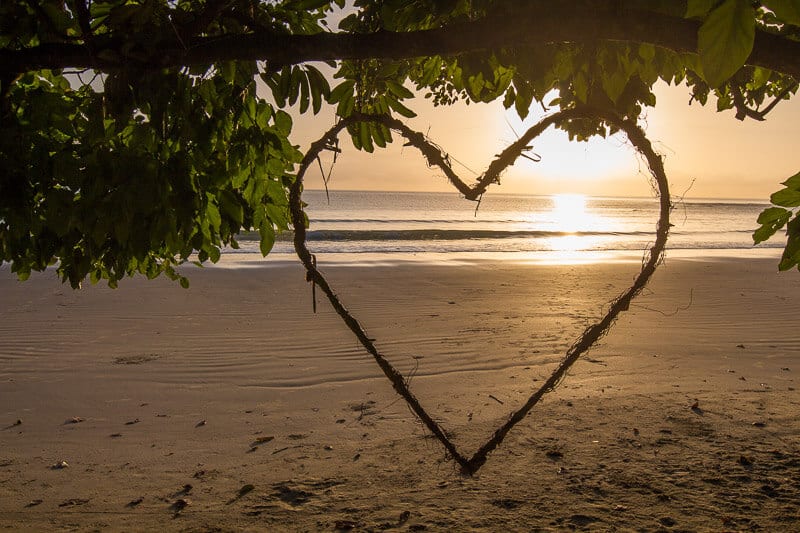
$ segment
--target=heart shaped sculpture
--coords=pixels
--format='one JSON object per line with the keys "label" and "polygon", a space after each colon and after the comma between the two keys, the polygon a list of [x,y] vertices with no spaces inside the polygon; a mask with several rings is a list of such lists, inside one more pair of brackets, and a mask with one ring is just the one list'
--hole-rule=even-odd
{"label": "heart shaped sculpture", "polygon": [[[290,194],[290,206],[295,234],[294,241],[295,251],[307,270],[307,279],[320,287],[344,322],[374,359],[396,390],[467,475],[475,474],[485,463],[489,454],[500,444],[511,429],[522,420],[546,393],[554,389],[577,359],[607,333],[620,313],[628,309],[633,298],[641,292],[662,260],[670,226],[669,217],[671,206],[668,184],[661,158],[656,154],[644,133],[635,123],[607,110],[583,107],[556,112],[544,118],[496,157],[473,186],[469,186],[459,178],[450,166],[448,157],[422,134],[412,130],[400,121],[389,116],[356,114],[341,120],[312,145],[302,161]],[[657,186],[660,202],[660,214],[657,225],[655,242],[632,285],[611,302],[607,311],[596,323],[588,327],[567,351],[565,357],[545,382],[528,399],[520,408],[510,414],[508,418],[470,458],[459,451],[440,426],[429,414],[410,390],[406,379],[378,350],[355,317],[346,309],[325,278],[316,267],[316,261],[306,245],[306,218],[301,198],[304,175],[321,151],[333,144],[344,127],[358,123],[378,123],[398,132],[424,155],[429,165],[440,167],[451,183],[469,200],[478,200],[490,184],[499,182],[499,175],[515,162],[532,140],[552,125],[580,119],[589,119],[603,121],[625,132],[629,140],[646,159]]]}

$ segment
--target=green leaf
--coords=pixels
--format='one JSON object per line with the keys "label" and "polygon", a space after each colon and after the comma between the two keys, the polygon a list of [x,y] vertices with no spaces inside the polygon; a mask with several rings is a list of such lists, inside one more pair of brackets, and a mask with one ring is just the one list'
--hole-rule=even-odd
{"label": "green leaf", "polygon": [[779,19],[795,26],[800,26],[800,3],[796,0],[767,0],[762,2],[767,8],[774,12]]}
{"label": "green leaf", "polygon": [[308,78],[306,76],[302,76],[300,80],[300,105],[299,110],[301,114],[305,113],[309,107],[310,101],[310,91]]}
{"label": "green leaf", "polygon": [[269,221],[266,221],[260,228],[260,234],[261,238],[260,243],[260,250],[263,256],[267,256],[273,247],[275,242],[275,232],[273,227]]}
{"label": "green leaf", "polygon": [[342,99],[352,95],[355,84],[354,80],[349,80],[342,83],[336,87],[331,91],[328,99],[329,103],[336,103],[342,101]]}
{"label": "green leaf", "polygon": [[800,173],[797,173],[783,182],[782,184],[786,186],[787,188],[795,190],[800,191]]}
{"label": "green leaf", "polygon": [[416,113],[407,107],[391,96],[387,95],[385,99],[386,103],[395,111],[402,116],[408,118],[412,118],[416,117]]}
{"label": "green leaf", "polygon": [[208,219],[209,223],[214,229],[218,229],[221,224],[221,218],[219,210],[217,206],[209,199],[206,209],[206,215]]}
{"label": "green leaf", "polygon": [[779,270],[784,271],[788,270],[800,263],[800,216],[797,216],[788,223],[787,232],[787,242],[779,266]]}
{"label": "green leaf", "polygon": [[408,89],[402,85],[391,79],[387,79],[385,82],[389,91],[400,99],[409,98],[413,98],[413,93]]}
{"label": "green leaf", "polygon": [[277,129],[282,133],[286,135],[290,133],[292,126],[292,121],[291,117],[288,113],[279,110],[275,115],[274,119]]}
{"label": "green leaf", "polygon": [[744,65],[752,50],[755,37],[755,12],[748,0],[726,0],[711,12],[700,28],[698,34],[698,52],[702,65],[703,77],[710,87],[715,88],[719,87]]}
{"label": "green leaf", "polygon": [[519,82],[515,80],[514,85],[516,91],[516,95],[514,103],[516,112],[520,118],[524,120],[528,116],[533,99],[533,91],[529,83],[522,81]]}
{"label": "green leaf", "polygon": [[771,195],[770,200],[775,205],[787,207],[795,207],[800,206],[800,191],[792,189],[786,188],[776,192]]}
{"label": "green leaf", "polygon": [[226,190],[222,190],[219,197],[220,206],[225,214],[236,222],[241,226],[244,220],[244,210],[236,195]]}
{"label": "green leaf", "polygon": [[764,210],[758,217],[757,222],[762,225],[753,234],[754,245],[764,241],[771,237],[788,222],[792,214],[791,211],[778,207],[771,207]]}

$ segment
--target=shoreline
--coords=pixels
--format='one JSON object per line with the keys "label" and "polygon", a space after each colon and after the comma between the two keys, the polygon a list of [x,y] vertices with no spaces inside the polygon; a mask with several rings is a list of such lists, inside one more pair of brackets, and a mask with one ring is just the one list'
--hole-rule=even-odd
{"label": "shoreline", "polygon": [[[777,274],[777,258],[680,260],[669,254],[648,287],[599,344],[582,357],[566,379],[510,435],[475,479],[460,476],[321,297],[314,315],[302,266],[296,260],[264,268],[213,267],[188,271],[192,286],[186,291],[168,280],[125,279],[115,291],[101,284],[73,292],[49,272],[18,283],[4,265],[0,272],[0,517],[0,528],[27,531],[54,529],[161,530],[330,531],[348,522],[357,530],[376,529],[548,531],[630,529],[790,530],[800,525],[800,339],[792,320],[800,311],[800,276],[795,272]],[[472,451],[547,374],[573,340],[638,271],[636,262],[553,265],[481,261],[464,264],[412,263],[360,267],[323,264],[333,286],[462,449]]]}
{"label": "shoreline", "polygon": [[[581,264],[624,263],[640,263],[647,250],[608,250],[588,251],[582,250],[573,252],[557,251],[513,252],[399,252],[327,253],[316,254],[321,264],[334,267],[355,266],[375,266],[432,265],[452,266],[474,264],[510,264],[564,266]],[[665,259],[704,261],[713,261],[774,259],[776,269],[784,248],[764,248],[718,249],[667,249]],[[204,267],[219,268],[281,267],[300,262],[295,253],[272,253],[263,258],[260,253],[232,252],[222,253],[218,264],[206,263]]]}

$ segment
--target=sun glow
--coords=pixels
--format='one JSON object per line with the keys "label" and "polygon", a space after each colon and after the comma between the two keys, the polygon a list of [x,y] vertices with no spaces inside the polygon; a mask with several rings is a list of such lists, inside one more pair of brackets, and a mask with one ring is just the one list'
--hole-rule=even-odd
{"label": "sun glow", "polygon": [[558,231],[569,233],[573,233],[586,226],[590,218],[586,210],[586,196],[578,194],[558,194],[550,196],[553,204],[551,214],[554,223]]}
{"label": "sun glow", "polygon": [[599,221],[597,216],[591,214],[587,209],[587,197],[579,194],[558,194],[551,196],[553,206],[549,216],[551,220],[553,230],[560,234],[549,238],[549,245],[552,250],[567,253],[590,249],[597,243],[598,239],[587,234]]}

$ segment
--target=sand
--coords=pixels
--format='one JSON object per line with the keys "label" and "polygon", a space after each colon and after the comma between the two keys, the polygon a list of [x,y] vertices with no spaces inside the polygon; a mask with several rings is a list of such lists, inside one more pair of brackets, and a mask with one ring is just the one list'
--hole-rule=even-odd
{"label": "sand", "polygon": [[[74,530],[307,531],[358,530],[479,531],[682,531],[800,531],[800,329],[800,274],[776,272],[776,258],[668,258],[645,292],[609,333],[510,435],[475,478],[462,477],[323,300],[312,313],[311,292],[298,263],[188,269],[192,284],[188,291],[167,280],[126,280],[117,291],[99,285],[72,292],[49,272],[18,283],[5,266],[0,269],[0,528],[16,531]],[[479,262],[323,267],[345,301],[390,358],[412,381],[412,389],[468,454],[535,388],[581,331],[633,277],[638,264],[632,262],[574,265]]]}

